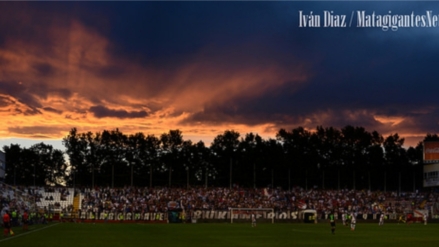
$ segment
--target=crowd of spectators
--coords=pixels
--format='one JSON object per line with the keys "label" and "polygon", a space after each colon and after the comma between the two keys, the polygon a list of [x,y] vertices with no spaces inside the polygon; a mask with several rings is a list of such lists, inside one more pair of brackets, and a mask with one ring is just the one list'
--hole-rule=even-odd
{"label": "crowd of spectators", "polygon": [[[290,190],[261,188],[261,189],[235,187],[231,188],[216,187],[212,188],[197,187],[191,188],[157,188],[135,187],[112,188],[108,187],[82,188],[76,188],[75,194],[81,194],[81,212],[92,212],[98,214],[102,212],[115,213],[123,212],[127,213],[164,212],[168,211],[171,201],[173,206],[189,212],[196,210],[228,210],[232,208],[272,208],[276,211],[298,211],[302,209],[315,209],[319,214],[334,210],[339,212],[350,211],[365,214],[376,214],[380,213],[389,214],[395,213],[400,214],[411,212],[416,209],[425,209],[434,214],[439,214],[437,208],[439,204],[439,193],[433,192],[407,192],[399,193],[392,191],[387,192],[379,191],[351,190],[346,189],[336,190],[307,189],[295,187]],[[10,193],[6,193],[10,188],[0,183],[0,201],[2,208],[8,207],[24,210],[28,205],[18,197],[10,197]],[[35,202],[46,199],[39,193],[40,189],[19,187],[15,191],[20,191]],[[52,211],[56,209],[66,214],[71,213],[74,209],[72,204],[59,209],[59,202],[53,202],[52,207],[41,209]],[[46,188],[46,192],[61,193],[60,200],[65,197],[71,192],[64,188]]]}
{"label": "crowd of spectators", "polygon": [[276,211],[298,211],[302,209],[315,209],[319,214],[333,210],[341,212],[348,211],[365,214],[392,213],[401,214],[411,212],[416,209],[426,209],[431,211],[438,201],[439,193],[403,192],[405,193],[355,190],[331,190],[307,189],[296,187],[290,190],[274,189],[254,189],[235,187],[231,188],[206,188],[202,187],[190,188],[143,188],[127,187],[115,189],[116,188],[85,188],[81,190],[82,196],[82,211],[98,213],[105,211],[110,212],[167,212],[170,201],[176,202],[176,206],[188,211],[199,210],[228,210],[232,208],[272,208]]}
{"label": "crowd of spectators", "polygon": [[29,193],[30,189],[29,190],[24,187],[12,187],[2,183],[0,183],[0,209],[7,208],[14,208],[22,210],[29,208],[29,201],[34,201],[41,198],[41,195],[35,194],[31,194]]}

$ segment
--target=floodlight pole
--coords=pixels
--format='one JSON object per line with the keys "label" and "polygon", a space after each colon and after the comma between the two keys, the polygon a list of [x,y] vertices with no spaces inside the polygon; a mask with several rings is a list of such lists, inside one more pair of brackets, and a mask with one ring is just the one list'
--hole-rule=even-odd
{"label": "floodlight pole", "polygon": [[34,188],[36,185],[36,171],[35,164],[33,164],[33,169],[34,167],[33,171],[34,169],[34,176],[33,180]]}
{"label": "floodlight pole", "polygon": [[229,181],[230,179],[229,184],[230,189],[232,189],[232,167],[233,169],[232,164],[233,160],[234,159],[230,158],[230,176]]}
{"label": "floodlight pole", "polygon": [[133,185],[133,169],[135,162],[131,162],[131,188]]}

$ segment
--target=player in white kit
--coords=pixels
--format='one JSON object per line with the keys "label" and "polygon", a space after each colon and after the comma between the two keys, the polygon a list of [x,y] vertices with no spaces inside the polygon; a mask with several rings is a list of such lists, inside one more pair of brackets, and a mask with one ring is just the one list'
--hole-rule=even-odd
{"label": "player in white kit", "polygon": [[380,226],[384,224],[384,214],[382,213],[381,212],[379,220],[379,224]]}
{"label": "player in white kit", "polygon": [[345,227],[346,225],[346,215],[347,217],[346,212],[342,212],[342,223]]}
{"label": "player in white kit", "polygon": [[352,231],[354,231],[356,226],[356,218],[354,213],[352,212],[350,215],[351,222],[350,226]]}

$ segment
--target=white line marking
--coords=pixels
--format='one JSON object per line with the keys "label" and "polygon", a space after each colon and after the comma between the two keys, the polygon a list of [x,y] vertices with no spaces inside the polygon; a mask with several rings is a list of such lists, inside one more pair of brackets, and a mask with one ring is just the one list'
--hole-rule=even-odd
{"label": "white line marking", "polygon": [[25,235],[40,231],[41,230],[47,229],[47,228],[58,225],[59,224],[61,223],[57,223],[52,225],[51,225],[41,228],[31,231],[19,234],[20,235],[15,235],[11,237],[8,237],[2,240],[0,240],[0,242],[4,242],[18,237],[25,236]]}

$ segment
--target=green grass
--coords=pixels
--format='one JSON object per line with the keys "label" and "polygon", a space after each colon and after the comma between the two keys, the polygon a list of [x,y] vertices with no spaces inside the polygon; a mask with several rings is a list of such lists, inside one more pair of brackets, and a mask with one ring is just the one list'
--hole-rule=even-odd
{"label": "green grass", "polygon": [[430,224],[425,226],[421,224],[413,224],[409,226],[404,224],[388,223],[383,226],[373,223],[358,223],[356,231],[350,231],[348,227],[338,224],[335,235],[331,234],[329,224],[322,223],[318,224],[284,223],[271,224],[265,223],[253,228],[248,224],[240,223],[236,224],[224,223],[172,224],[97,224],[75,223],[56,223],[49,225],[30,226],[29,232],[24,232],[19,228],[14,228],[15,236],[9,237],[0,236],[0,247],[6,247],[10,246],[17,247],[80,247],[84,246],[103,247],[141,247],[146,246],[159,247],[195,247],[199,246],[218,247],[250,246],[254,247],[299,246],[334,246],[359,247],[363,246],[372,247],[380,246],[387,247],[421,247],[437,246],[439,242],[439,224]]}

